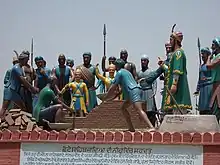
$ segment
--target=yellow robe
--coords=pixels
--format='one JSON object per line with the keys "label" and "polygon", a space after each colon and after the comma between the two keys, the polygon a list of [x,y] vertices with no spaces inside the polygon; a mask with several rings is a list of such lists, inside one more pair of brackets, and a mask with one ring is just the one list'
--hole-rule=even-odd
{"label": "yellow robe", "polygon": [[77,100],[79,99],[80,109],[80,110],[81,110],[85,113],[87,113],[87,109],[85,104],[86,103],[84,102],[89,103],[89,96],[88,89],[85,83],[83,82],[79,82],[73,81],[75,82],[72,82],[68,84],[63,88],[61,92],[62,94],[68,89],[72,90],[71,91],[71,108],[75,111],[79,110],[79,109],[75,109],[75,105]]}

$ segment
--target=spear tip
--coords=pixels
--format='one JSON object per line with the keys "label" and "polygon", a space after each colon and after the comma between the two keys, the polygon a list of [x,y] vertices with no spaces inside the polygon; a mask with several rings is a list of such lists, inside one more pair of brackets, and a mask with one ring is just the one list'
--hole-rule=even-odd
{"label": "spear tip", "polygon": [[103,33],[103,35],[106,35],[106,24],[104,24]]}
{"label": "spear tip", "polygon": [[200,47],[200,40],[198,36],[198,47]]}

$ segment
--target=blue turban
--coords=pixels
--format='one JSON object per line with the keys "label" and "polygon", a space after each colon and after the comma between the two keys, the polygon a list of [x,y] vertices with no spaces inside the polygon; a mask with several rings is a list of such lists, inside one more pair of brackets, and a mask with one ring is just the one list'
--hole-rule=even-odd
{"label": "blue turban", "polygon": [[115,66],[121,68],[123,68],[125,64],[125,61],[121,59],[116,59],[116,61],[114,63]]}
{"label": "blue turban", "polygon": [[207,53],[209,56],[211,53],[211,52],[209,48],[207,47],[205,47],[201,49],[201,53]]}

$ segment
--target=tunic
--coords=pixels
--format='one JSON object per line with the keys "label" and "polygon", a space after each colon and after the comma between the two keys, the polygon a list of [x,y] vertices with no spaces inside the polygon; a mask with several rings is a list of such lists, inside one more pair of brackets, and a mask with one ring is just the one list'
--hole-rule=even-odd
{"label": "tunic", "polygon": [[[47,68],[44,68],[45,72],[45,74],[41,74],[40,71],[42,69],[38,68],[36,70],[37,85],[37,89],[38,87],[40,92],[47,84],[48,82],[48,80],[51,74],[51,70]],[[33,100],[33,106],[34,108],[36,104],[38,99],[38,94],[35,94]]]}
{"label": "tunic", "polygon": [[[220,118],[220,97],[219,93],[220,89],[220,66],[219,64],[213,68],[212,69],[212,79],[211,81],[213,82],[213,86],[212,95],[210,102],[210,108],[212,108],[212,114],[215,115],[216,115],[218,121]],[[216,60],[220,58],[220,53],[218,54],[217,55],[213,57],[212,61]]]}
{"label": "tunic", "polygon": [[12,69],[11,72],[10,79],[10,83],[8,87],[9,88],[8,93],[8,98],[6,98],[12,101],[24,101],[24,97],[22,93],[21,92],[21,85],[22,85],[18,77],[23,76],[24,76],[24,73],[22,68],[19,64],[15,64]]}
{"label": "tunic", "polygon": [[113,84],[120,85],[125,95],[124,94],[125,98],[123,99],[131,101],[133,103],[142,101],[141,98],[141,86],[138,85],[133,76],[128,70],[124,69],[120,69],[116,74],[115,78],[113,82]]}
{"label": "tunic", "polygon": [[[152,95],[155,95],[157,90],[157,81],[155,80],[152,84],[146,83],[148,82],[142,81],[140,82],[140,86],[141,86],[143,91],[142,95],[142,99],[145,103],[146,101],[146,110],[149,111],[154,111],[156,110],[156,106],[155,97]],[[152,70],[148,68],[147,70],[143,71],[142,70],[138,72],[138,79],[145,78],[149,75],[150,72],[152,72]]]}
{"label": "tunic", "polygon": [[[56,76],[58,80],[57,84],[60,91],[61,90],[63,89],[65,85],[69,83],[69,79],[71,75],[71,71],[70,67],[66,66],[65,66],[62,68],[58,66],[55,69],[55,76]],[[64,103],[68,105],[68,107],[71,103],[71,96],[69,91],[66,91],[63,96]]]}
{"label": "tunic", "polygon": [[62,94],[64,90],[69,88],[71,92],[71,106],[70,106],[75,112],[81,110],[85,113],[87,113],[87,111],[85,103],[86,102],[90,103],[89,102],[89,95],[87,87],[85,83],[83,82],[74,82],[67,84],[61,92]]}
{"label": "tunic", "polygon": [[4,87],[3,100],[9,100],[9,95],[8,97],[9,94],[9,90],[8,92],[9,88],[8,88],[10,84],[10,80],[11,72],[12,69],[10,69],[8,70],[7,71],[4,78]]}
{"label": "tunic", "polygon": [[41,110],[50,106],[53,100],[55,103],[56,99],[56,98],[55,94],[52,89],[51,89],[47,86],[45,87],[41,90],[39,94],[39,98],[37,102],[37,103],[33,109],[33,117],[35,118],[37,122],[39,121],[39,117]]}
{"label": "tunic", "polygon": [[198,110],[201,111],[210,110],[209,104],[210,104],[211,95],[212,89],[212,83],[211,78],[212,80],[211,70],[206,70],[205,68],[205,64],[200,67],[199,78],[197,86],[197,90],[199,93],[199,99]]}
{"label": "tunic", "polygon": [[[184,52],[183,49],[179,49],[174,52],[173,53],[171,57],[170,62],[168,66],[167,74],[165,78],[165,83],[169,90],[171,87],[173,83],[173,75],[175,74],[179,75],[179,78],[177,86],[177,90],[175,94],[173,94],[173,96],[177,103],[180,108],[185,109],[192,109],[190,94],[188,83],[187,75],[186,62],[186,57]],[[163,110],[175,109],[177,107],[176,106],[166,90],[165,89],[163,99],[165,99],[163,103],[165,104],[162,107]]]}
{"label": "tunic", "polygon": [[[90,112],[91,112],[93,108],[95,108],[98,104],[97,105],[96,90],[95,88],[93,83],[92,85],[94,86],[91,87],[89,87],[89,85],[87,81],[85,79],[84,82],[86,84],[89,89],[88,88],[89,94],[89,106],[88,104],[87,111]],[[92,65],[88,68],[87,68],[93,75],[94,77],[96,74],[96,67],[93,65]]]}

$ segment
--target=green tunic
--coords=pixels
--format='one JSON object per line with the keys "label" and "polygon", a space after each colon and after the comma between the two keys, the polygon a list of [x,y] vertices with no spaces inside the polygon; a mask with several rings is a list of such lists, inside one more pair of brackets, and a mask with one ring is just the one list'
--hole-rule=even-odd
{"label": "green tunic", "polygon": [[[216,91],[214,90],[218,90],[219,85],[220,81],[220,65],[216,65],[213,69],[212,67],[212,80],[211,80],[213,83],[213,88],[212,95],[214,95]],[[214,104],[210,106],[212,107],[209,108],[212,108],[212,114],[216,116],[218,121],[220,120],[220,111],[219,109],[220,107],[218,107],[218,100],[217,96],[213,96],[211,97],[215,97]],[[218,59],[219,57],[220,59],[220,53],[216,55],[215,55],[212,60],[213,61]]]}
{"label": "green tunic", "polygon": [[[165,79],[166,83],[165,81],[166,87],[167,85],[170,90],[173,83],[173,75],[175,74],[179,75],[179,78],[177,86],[177,90],[175,94],[173,94],[174,97],[177,102],[178,106],[183,109],[192,109],[191,101],[188,83],[187,76],[186,61],[186,57],[184,51],[181,49],[179,49],[172,53],[172,55],[170,61],[168,65],[167,73]],[[176,109],[176,106],[166,90],[166,88],[164,92],[163,103],[162,108],[163,110]]]}

